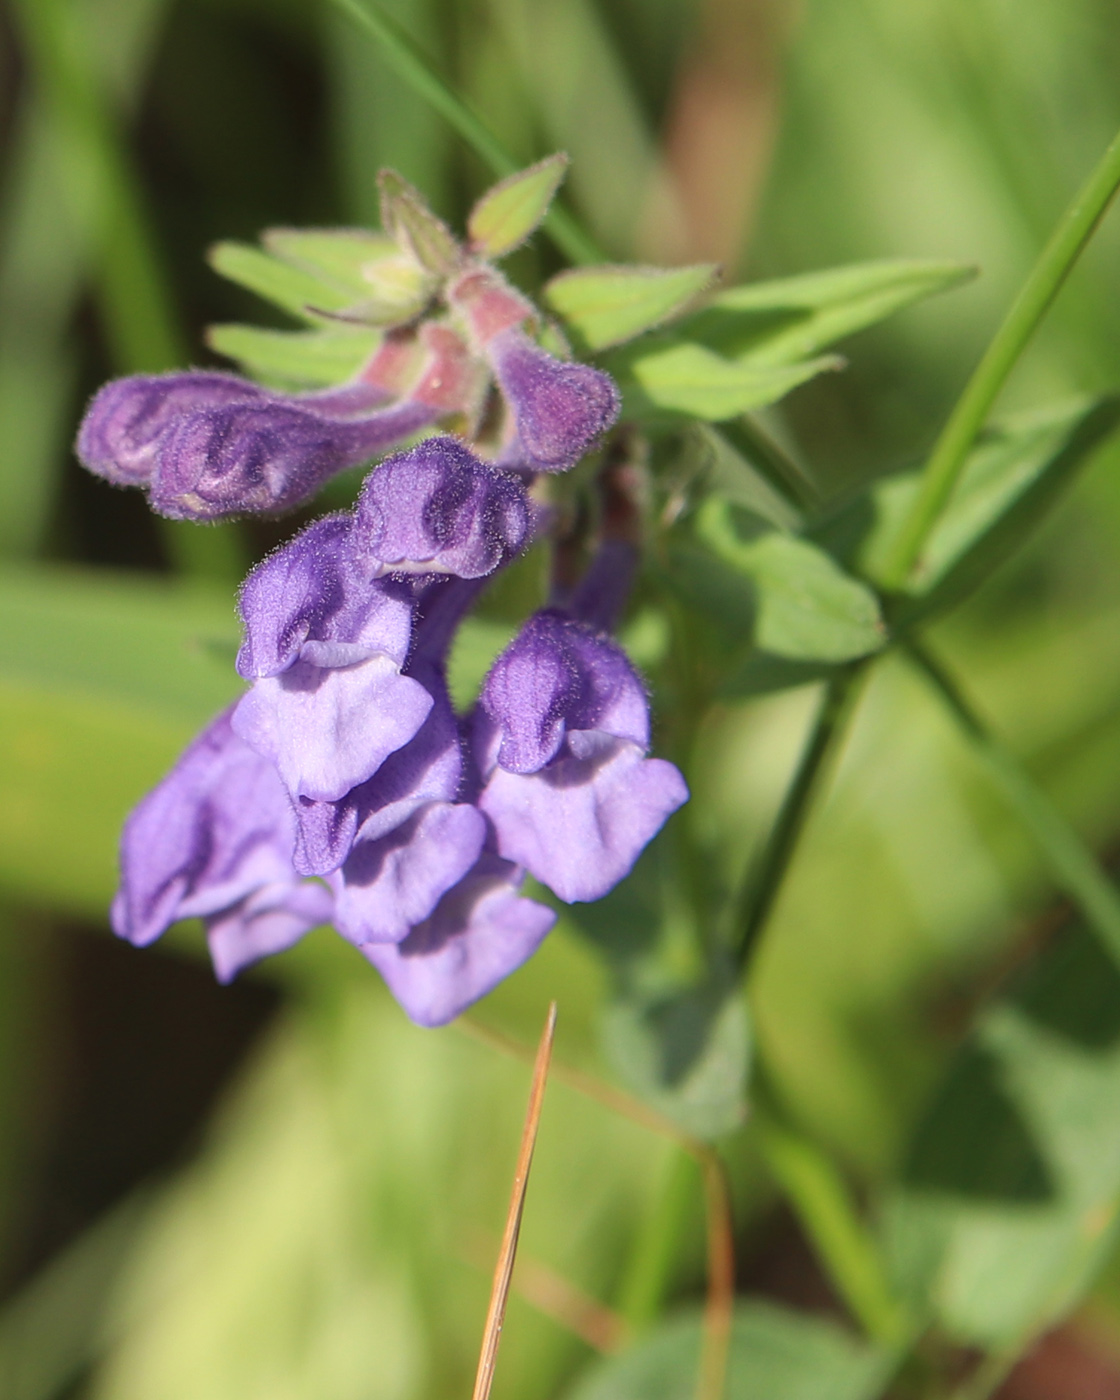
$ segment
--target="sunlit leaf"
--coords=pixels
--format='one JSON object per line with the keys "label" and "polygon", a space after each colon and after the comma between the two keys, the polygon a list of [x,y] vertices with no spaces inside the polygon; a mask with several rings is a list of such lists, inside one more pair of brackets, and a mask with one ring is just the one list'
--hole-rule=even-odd
{"label": "sunlit leaf", "polygon": [[[726,1388],[727,1400],[878,1400],[894,1364],[890,1355],[871,1349],[831,1321],[766,1302],[740,1303],[734,1315]],[[694,1313],[668,1320],[625,1352],[592,1365],[568,1394],[567,1400],[690,1400],[695,1395],[701,1348],[701,1322]]]}
{"label": "sunlit leaf", "polygon": [[566,154],[557,153],[503,180],[488,190],[476,203],[469,216],[467,226],[473,251],[487,258],[497,258],[511,252],[528,238],[544,218],[568,167],[569,159]]}
{"label": "sunlit leaf", "polygon": [[458,246],[445,224],[432,212],[419,192],[395,171],[384,169],[378,173],[378,184],[381,200],[382,224],[387,234],[394,238],[402,249],[411,252],[421,267],[436,276],[448,275],[457,266],[460,256]]}
{"label": "sunlit leaf", "polygon": [[886,633],[876,597],[865,584],[845,573],[823,550],[806,540],[774,531],[744,540],[737,527],[734,505],[712,496],[697,513],[697,532],[723,562],[752,580],[758,605],[753,637],[759,649],[794,660],[839,662],[875,652],[886,642]]}
{"label": "sunlit leaf", "polygon": [[[965,470],[926,544],[906,591],[921,601],[900,610],[900,616],[909,620],[955,603],[975,590],[1026,538],[1050,510],[1096,448],[1120,423],[1120,399],[1111,396],[992,427],[970,455]],[[897,528],[913,500],[918,479],[915,473],[881,482],[871,491],[875,520],[859,551],[860,568],[871,578],[878,577]]]}
{"label": "sunlit leaf", "polygon": [[357,299],[367,287],[367,269],[381,261],[399,255],[397,245],[385,235],[361,229],[300,229],[277,228],[266,230],[260,238],[265,249],[289,264],[349,291]]}
{"label": "sunlit leaf", "polygon": [[[757,410],[779,400],[794,388],[824,371],[841,367],[837,357],[827,356],[798,364],[769,366],[730,359],[694,342],[664,346],[630,358],[628,370],[640,394],[628,394],[635,411],[666,410],[715,422]],[[624,391],[630,390],[625,374],[621,375]]]}
{"label": "sunlit leaf", "polygon": [[251,376],[271,385],[283,388],[317,387],[341,383],[353,377],[371,356],[380,339],[377,331],[355,327],[333,327],[310,331],[279,331],[238,324],[223,324],[209,327],[205,337],[210,348],[235,361]]}
{"label": "sunlit leaf", "polygon": [[314,313],[315,307],[330,312],[343,310],[354,301],[353,292],[250,245],[226,241],[217,243],[209,250],[208,260],[216,272],[278,306],[297,318],[318,325],[321,321]]}
{"label": "sunlit leaf", "polygon": [[579,268],[561,273],[547,284],[544,294],[547,304],[559,313],[590,349],[600,349],[621,343],[659,325],[683,310],[701,293],[711,286],[719,272],[714,263],[688,267],[667,269],[633,266]]}
{"label": "sunlit leaf", "polygon": [[911,304],[970,279],[976,270],[958,263],[886,260],[851,265],[779,280],[748,284],[717,294],[708,305],[681,325],[679,334],[731,358],[747,360],[754,365],[787,365],[815,356],[839,340],[880,321]]}

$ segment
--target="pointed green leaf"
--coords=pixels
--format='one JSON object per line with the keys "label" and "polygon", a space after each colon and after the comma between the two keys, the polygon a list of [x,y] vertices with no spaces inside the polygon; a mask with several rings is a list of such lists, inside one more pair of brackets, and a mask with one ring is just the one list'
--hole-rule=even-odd
{"label": "pointed green leaf", "polygon": [[[700,345],[685,343],[664,347],[636,357],[630,362],[630,374],[639,391],[628,394],[636,412],[660,409],[717,422],[773,404],[799,385],[824,371],[839,368],[842,362],[832,356],[786,366],[757,366],[728,359]],[[624,392],[630,389],[625,376],[621,376]]]}
{"label": "pointed green leaf", "polygon": [[248,375],[274,387],[297,389],[337,384],[352,378],[372,355],[381,337],[373,329],[334,327],[321,330],[284,332],[236,324],[221,324],[207,328],[206,342],[214,351],[238,362]]}
{"label": "pointed green leaf", "polygon": [[[1120,422],[1120,397],[1110,396],[1011,421],[988,430],[972,453],[946,507],[929,538],[906,590],[914,600],[898,610],[898,620],[908,622],[954,604],[973,592],[1015,550],[1046,515],[1094,451]],[[859,552],[860,566],[867,577],[876,578],[917,486],[917,473],[881,481],[872,491],[875,521]]]}
{"label": "pointed green leaf", "polygon": [[633,266],[614,266],[572,269],[553,278],[544,289],[544,298],[593,351],[617,345],[659,325],[685,309],[698,295],[711,286],[718,275],[718,267],[712,263],[681,268],[667,269]]}
{"label": "pointed green leaf", "polygon": [[321,324],[321,319],[314,314],[317,307],[329,312],[343,310],[354,300],[352,292],[250,245],[231,242],[220,242],[209,249],[208,260],[215,271],[280,307],[297,318],[313,324]]}
{"label": "pointed green leaf", "polygon": [[485,258],[497,258],[511,252],[526,240],[544,219],[569,164],[569,157],[563,153],[557,153],[497,183],[479,199],[472,210],[467,225],[472,251]]}
{"label": "pointed green leaf", "polygon": [[860,264],[774,281],[749,284],[722,292],[680,327],[681,335],[730,357],[761,366],[788,365],[815,355],[839,340],[880,321],[911,304],[972,278],[976,270],[958,263],[890,260]]}
{"label": "pointed green leaf", "polygon": [[757,608],[754,636],[756,646],[767,653],[796,660],[842,662],[880,650],[887,638],[875,594],[863,583],[845,573],[824,551],[807,540],[775,532],[745,540],[737,526],[734,506],[715,496],[704,503],[697,515],[697,532],[725,564],[750,578],[756,590]]}
{"label": "pointed green leaf", "polygon": [[358,300],[368,291],[367,269],[383,260],[399,256],[399,250],[394,242],[384,235],[361,229],[301,229],[277,228],[266,230],[261,236],[261,242],[267,251],[292,266],[299,268],[350,293],[351,299]]}
{"label": "pointed green leaf", "polygon": [[[895,1364],[890,1354],[870,1348],[830,1320],[767,1302],[739,1303],[734,1314],[725,1391],[726,1400],[878,1400]],[[700,1362],[702,1326],[699,1316],[686,1314],[662,1323],[625,1352],[596,1362],[582,1375],[568,1395],[568,1400],[690,1400],[695,1394]]]}
{"label": "pointed green leaf", "polygon": [[461,255],[458,245],[447,227],[430,209],[420,193],[394,170],[382,169],[378,175],[383,228],[404,251],[411,253],[422,268],[435,276],[446,277],[459,265]]}

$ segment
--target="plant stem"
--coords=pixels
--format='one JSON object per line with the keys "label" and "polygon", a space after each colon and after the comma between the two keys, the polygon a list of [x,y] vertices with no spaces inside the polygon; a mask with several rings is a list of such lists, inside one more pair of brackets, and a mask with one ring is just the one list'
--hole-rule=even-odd
{"label": "plant stem", "polygon": [[[452,89],[404,29],[372,0],[334,0],[335,4],[378,42],[387,58],[406,81],[439,112],[497,176],[504,177],[516,172],[518,164],[484,122]],[[578,222],[562,206],[554,205],[544,221],[544,226],[559,249],[577,265],[606,261],[605,255]]]}
{"label": "plant stem", "polygon": [[919,643],[909,641],[903,644],[904,650],[946,704],[1011,807],[1034,836],[1055,878],[1099,937],[1110,956],[1120,967],[1120,894],[1083,840],[1011,753],[992,736],[944,667]]}
{"label": "plant stem", "polygon": [[734,955],[741,970],[746,968],[771,910],[797,845],[828,760],[843,733],[856,680],[862,674],[864,663],[855,663],[836,672],[829,682],[822,698],[812,729],[757,866],[745,879],[734,926],[742,932]]}
{"label": "plant stem", "polygon": [[918,493],[898,533],[884,571],[884,581],[890,588],[902,589],[949,497],[990,409],[1029,340],[1089,240],[1120,185],[1120,138],[1118,134],[1059,222],[957,402],[936,443],[924,469]]}
{"label": "plant stem", "polygon": [[754,1119],[762,1152],[771,1173],[790,1203],[838,1294],[869,1337],[891,1349],[903,1346],[913,1330],[903,1309],[890,1292],[876,1244],[862,1224],[842,1177],[828,1157],[807,1138],[777,1118],[764,1094],[756,1094]]}

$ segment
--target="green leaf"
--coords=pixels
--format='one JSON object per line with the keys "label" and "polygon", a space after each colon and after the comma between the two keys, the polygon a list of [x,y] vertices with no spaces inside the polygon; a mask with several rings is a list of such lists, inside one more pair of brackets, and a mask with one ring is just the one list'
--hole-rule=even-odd
{"label": "green leaf", "polygon": [[1114,1243],[1120,1203],[1120,973],[1090,934],[1080,927],[1063,935],[986,1011],[942,1083],[910,1143],[901,1182],[887,1205],[887,1236],[898,1284],[960,1341],[994,1347],[1023,1344],[1074,1308]]}
{"label": "green leaf", "polygon": [[802,523],[801,514],[789,500],[777,490],[768,477],[763,475],[754,462],[747,459],[724,433],[709,425],[703,424],[696,429],[710,456],[706,484],[712,492],[748,510],[782,530],[794,529]]}
{"label": "green leaf", "polygon": [[281,259],[250,245],[232,242],[219,242],[209,249],[208,260],[216,272],[280,307],[297,318],[313,324],[322,324],[315,311],[337,312],[345,310],[354,300],[352,291],[334,284],[302,268],[291,265]]}
{"label": "green leaf", "polygon": [[696,297],[712,285],[719,273],[716,264],[705,264],[672,269],[632,266],[612,266],[575,269],[556,275],[544,288],[545,302],[560,315],[590,349],[597,350],[622,343],[657,326],[683,311]]}
{"label": "green leaf", "polygon": [[697,532],[725,564],[748,577],[755,586],[758,607],[753,636],[757,647],[776,656],[802,661],[841,662],[872,653],[885,645],[886,633],[875,594],[864,584],[844,572],[828,554],[807,540],[775,532],[745,540],[737,527],[736,507],[717,497],[710,497],[696,514]]}
{"label": "green leaf", "polygon": [[745,1096],[751,1041],[747,1011],[740,996],[723,985],[709,984],[646,999],[635,995],[617,999],[607,1009],[604,1020],[604,1050],[613,1068],[632,1091],[695,1138],[710,1140],[734,1131],[746,1118]]}
{"label": "green leaf", "polygon": [[402,251],[410,252],[421,268],[437,277],[445,277],[455,270],[461,259],[459,247],[446,225],[432,212],[419,192],[394,170],[382,169],[378,175],[383,229],[397,242]]}
{"label": "green leaf", "polygon": [[[758,1300],[738,1305],[734,1314],[726,1388],[726,1400],[878,1400],[895,1364],[890,1354],[871,1349],[831,1321]],[[701,1320],[694,1313],[667,1321],[622,1354],[599,1361],[587,1370],[569,1393],[567,1400],[691,1400],[695,1394],[701,1347]]]}
{"label": "green leaf", "polygon": [[[757,410],[779,400],[794,388],[822,372],[839,368],[842,362],[833,355],[802,363],[784,366],[756,366],[748,362],[729,359],[699,344],[682,343],[665,346],[632,358],[620,378],[632,412],[648,414],[650,407],[716,422]],[[627,379],[636,384],[639,393],[635,395]]]}
{"label": "green leaf", "polygon": [[381,339],[375,330],[356,327],[334,327],[310,331],[279,331],[238,324],[223,324],[207,327],[206,342],[212,350],[238,362],[249,375],[277,388],[310,388],[337,384],[352,378],[370,358]]}
{"label": "green leaf", "polygon": [[397,245],[384,235],[361,229],[300,229],[277,228],[266,230],[261,236],[261,241],[267,251],[291,266],[302,270],[351,294],[352,299],[360,298],[369,289],[368,272],[381,261],[399,256]]}
{"label": "green leaf", "polygon": [[758,367],[794,364],[922,299],[970,279],[976,270],[958,263],[899,260],[886,260],[852,265],[794,277],[736,287],[717,295],[707,306],[680,325],[681,336],[735,359],[745,360]]}
{"label": "green leaf", "polygon": [[0,662],[0,888],[45,906],[103,916],[116,881],[116,850],[120,824],[134,802],[161,777],[197,729],[243,689],[232,665],[239,632],[228,592],[81,571],[43,568],[0,572],[0,632],[6,640]]}
{"label": "green leaf", "polygon": [[557,153],[497,183],[479,199],[470,213],[467,226],[473,252],[485,258],[498,258],[514,250],[529,237],[545,217],[569,164],[568,155]]}
{"label": "green leaf", "polygon": [[[899,610],[899,620],[909,621],[952,605],[970,594],[1011,555],[1051,509],[1095,449],[1120,423],[1120,397],[1108,396],[989,428],[973,452],[919,560],[906,590],[918,601]],[[872,491],[875,520],[858,553],[862,572],[875,580],[889,555],[894,532],[904,518],[917,486],[917,473],[880,482]]]}

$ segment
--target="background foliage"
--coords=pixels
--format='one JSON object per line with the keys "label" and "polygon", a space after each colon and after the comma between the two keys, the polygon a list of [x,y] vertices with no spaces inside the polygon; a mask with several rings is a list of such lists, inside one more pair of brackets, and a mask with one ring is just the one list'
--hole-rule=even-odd
{"label": "background foliage", "polygon": [[[325,931],[226,993],[210,987],[195,929],[141,957],[104,936],[121,817],[232,690],[232,582],[280,536],[268,524],[196,530],[155,521],[140,501],[79,473],[68,447],[85,396],[110,374],[210,360],[206,324],[262,318],[257,302],[206,268],[206,246],[283,224],[376,223],[375,169],[395,165],[458,227],[488,172],[338,12],[301,0],[8,0],[3,29],[3,203],[0,256],[0,1271],[10,1300],[0,1323],[4,1394],[148,1400],[461,1396],[469,1381],[524,1093],[524,1072],[489,1046],[408,1026],[362,962]],[[896,655],[877,667],[773,911],[749,979],[754,1036],[786,1138],[758,1115],[719,1140],[734,1183],[741,1260],[731,1395],[875,1396],[889,1383],[896,1326],[850,1287],[859,1243],[834,1248],[829,1285],[793,1218],[818,1221],[837,1169],[861,1199],[893,1293],[921,1319],[942,1375],[984,1348],[989,1381],[1076,1304],[1078,1320],[1057,1339],[1083,1369],[1120,1349],[1111,1224],[1120,1187],[1116,973],[1085,932],[1071,929],[1039,850],[911,663]],[[613,258],[723,262],[728,284],[894,255],[977,263],[982,276],[843,344],[848,365],[793,392],[770,419],[829,516],[874,477],[916,465],[1053,223],[1119,123],[1120,17],[1102,0],[911,0],[406,0],[394,11],[521,161],[568,150],[571,204]],[[688,1394],[703,1273],[699,1176],[678,1149],[557,1084],[550,1092],[523,1245],[540,1270],[536,1302],[514,1299],[497,1375],[501,1396]],[[1106,859],[1120,834],[1120,460],[1106,446],[1025,551],[931,633],[995,731]],[[720,886],[731,888],[757,855],[817,703],[812,687],[743,696],[753,683],[709,705],[690,767],[689,829]],[[1112,389],[1120,378],[1118,233],[1107,221],[1009,385],[1000,413],[1031,412]],[[596,948],[595,918],[563,922],[536,959],[478,1009],[479,1021],[529,1040],[553,994],[561,1000],[560,1056],[604,1075],[599,1023],[626,1045]],[[558,1276],[610,1305],[647,1347],[600,1364],[556,1317],[572,1311]],[[510,264],[530,290],[561,265],[543,237]],[[637,614],[627,639],[647,665],[662,657],[657,618]],[[491,650],[516,605],[497,595],[473,639]],[[642,928],[641,873],[627,896]],[[458,657],[464,690],[477,662]]]}

